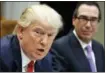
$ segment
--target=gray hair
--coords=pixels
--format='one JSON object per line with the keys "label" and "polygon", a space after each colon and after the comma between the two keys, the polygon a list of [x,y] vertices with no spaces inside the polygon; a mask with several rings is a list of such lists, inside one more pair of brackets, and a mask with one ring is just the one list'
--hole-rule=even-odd
{"label": "gray hair", "polygon": [[[53,9],[47,5],[45,4],[35,4],[37,5],[33,5],[25,9],[25,10],[22,14],[18,22],[18,26],[19,25],[23,27],[28,27],[31,23],[31,22],[36,20],[39,21],[47,21],[48,23],[48,25],[49,23],[51,27],[52,26],[54,28],[58,29],[62,28],[63,24],[61,15],[58,13]],[[15,31],[17,27],[17,24],[16,26],[13,33],[15,34],[16,32]]]}

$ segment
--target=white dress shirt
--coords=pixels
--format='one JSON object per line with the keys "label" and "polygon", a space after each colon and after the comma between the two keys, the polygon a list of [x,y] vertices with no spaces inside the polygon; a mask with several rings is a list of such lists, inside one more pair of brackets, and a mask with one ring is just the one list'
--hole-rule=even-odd
{"label": "white dress shirt", "polygon": [[[22,72],[26,72],[27,66],[31,60],[25,54],[23,51],[21,47],[21,56],[22,56]],[[34,61],[34,63],[36,62]],[[34,69],[33,69],[34,70]],[[34,71],[33,71],[34,72]]]}
{"label": "white dress shirt", "polygon": [[[92,49],[92,42],[91,40],[88,44],[84,42],[80,39],[76,33],[76,32],[77,31],[73,30],[74,35],[75,35],[79,42],[86,56],[87,56],[87,52],[85,48],[89,45],[91,46]],[[91,52],[93,60],[96,67],[95,56],[93,50],[92,53]]]}

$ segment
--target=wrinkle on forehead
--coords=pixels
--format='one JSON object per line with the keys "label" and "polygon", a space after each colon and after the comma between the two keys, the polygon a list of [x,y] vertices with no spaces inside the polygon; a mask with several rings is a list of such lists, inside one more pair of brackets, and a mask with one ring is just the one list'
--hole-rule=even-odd
{"label": "wrinkle on forehead", "polygon": [[30,27],[33,28],[37,27],[38,28],[42,28],[40,29],[47,31],[45,32],[50,32],[57,33],[57,29],[45,22],[41,22],[37,21],[35,23],[34,21]]}
{"label": "wrinkle on forehead", "polygon": [[99,15],[99,11],[97,7],[92,5],[91,6],[84,4],[80,6],[78,10],[78,16],[83,15],[90,17],[98,17]]}

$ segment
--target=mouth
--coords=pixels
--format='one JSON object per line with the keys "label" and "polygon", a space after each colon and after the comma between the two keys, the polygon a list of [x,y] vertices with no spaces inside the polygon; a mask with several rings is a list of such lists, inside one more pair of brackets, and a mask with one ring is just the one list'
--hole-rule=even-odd
{"label": "mouth", "polygon": [[39,59],[43,57],[45,50],[44,48],[37,48],[35,52],[34,50],[34,55],[35,59]]}
{"label": "mouth", "polygon": [[44,52],[44,49],[36,49],[40,52]]}
{"label": "mouth", "polygon": [[89,31],[85,31],[82,33],[87,34],[91,34],[93,32]]}
{"label": "mouth", "polygon": [[42,48],[39,49],[38,48],[36,53],[39,55],[42,55],[43,54],[45,50]]}

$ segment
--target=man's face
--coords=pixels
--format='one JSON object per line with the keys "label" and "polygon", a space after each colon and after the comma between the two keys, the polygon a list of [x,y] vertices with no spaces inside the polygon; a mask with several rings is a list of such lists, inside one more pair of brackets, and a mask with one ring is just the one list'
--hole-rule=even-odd
{"label": "man's face", "polygon": [[23,50],[25,53],[30,59],[37,60],[44,58],[47,54],[51,47],[51,45],[57,33],[57,30],[50,26],[46,26],[48,25],[48,23],[42,22],[43,23],[37,22],[32,24],[28,27],[26,28],[22,28],[18,30],[21,32],[18,33],[20,42],[20,45]]}
{"label": "man's face", "polygon": [[97,30],[98,26],[98,18],[99,12],[97,7],[93,6],[89,6],[89,5],[84,4],[80,6],[78,10],[78,14],[77,18],[73,18],[73,24],[75,28],[77,34],[80,39],[85,42],[89,42],[90,41]]}

